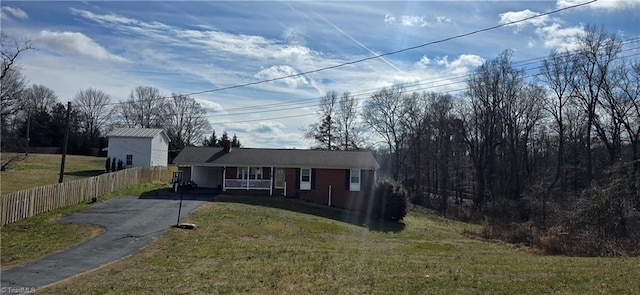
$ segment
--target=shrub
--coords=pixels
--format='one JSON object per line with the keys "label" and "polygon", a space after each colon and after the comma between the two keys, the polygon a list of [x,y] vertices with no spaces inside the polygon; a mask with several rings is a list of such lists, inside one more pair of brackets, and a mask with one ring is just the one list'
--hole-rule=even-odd
{"label": "shrub", "polygon": [[108,156],[105,163],[105,171],[108,172],[106,173],[111,172],[111,160]]}
{"label": "shrub", "polygon": [[392,180],[386,179],[379,182],[376,186],[374,194],[374,208],[373,212],[375,212],[377,216],[386,220],[395,221],[401,221],[407,213],[407,191],[401,184]]}

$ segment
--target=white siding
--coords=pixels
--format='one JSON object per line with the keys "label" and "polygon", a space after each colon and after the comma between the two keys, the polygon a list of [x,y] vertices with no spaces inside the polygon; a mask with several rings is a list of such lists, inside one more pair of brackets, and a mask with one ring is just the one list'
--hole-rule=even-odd
{"label": "white siding", "polygon": [[157,135],[153,138],[133,137],[109,137],[108,157],[123,161],[126,167],[126,155],[133,155],[133,161],[131,167],[167,166],[168,160],[168,141],[161,135]]}
{"label": "white siding", "polygon": [[[151,156],[151,138],[141,138],[119,137],[110,137],[109,140],[108,153],[108,157],[114,159],[121,160],[126,163],[126,155],[133,155],[133,160],[132,167],[145,167],[150,166]],[[165,167],[166,165],[166,159],[165,161]]]}
{"label": "white siding", "polygon": [[156,135],[151,141],[150,166],[167,166],[168,160],[168,143],[164,137],[160,135]]}

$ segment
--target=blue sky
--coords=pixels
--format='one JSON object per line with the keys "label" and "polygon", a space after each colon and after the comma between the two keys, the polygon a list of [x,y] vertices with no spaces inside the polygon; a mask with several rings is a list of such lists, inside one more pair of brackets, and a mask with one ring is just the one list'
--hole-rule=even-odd
{"label": "blue sky", "polygon": [[[245,147],[307,148],[312,144],[302,138],[302,129],[316,120],[317,100],[328,91],[350,92],[363,100],[372,92],[382,87],[403,83],[411,90],[455,93],[464,87],[464,77],[485,61],[492,59],[506,49],[513,49],[513,61],[526,61],[547,56],[553,49],[572,48],[571,37],[583,31],[587,24],[602,26],[609,32],[617,32],[625,41],[640,37],[640,0],[600,0],[592,4],[461,38],[431,45],[398,54],[297,77],[243,87],[234,86],[311,71],[439,40],[585,2],[587,0],[562,0],[558,1],[443,1],[393,2],[365,1],[223,2],[219,1],[169,2],[142,1],[24,2],[2,1],[1,29],[12,37],[29,38],[38,50],[25,53],[18,62],[29,82],[44,85],[54,90],[62,103],[70,100],[79,91],[93,86],[111,95],[113,103],[124,100],[135,86],[155,86],[167,95],[174,93],[200,93],[192,95],[207,109],[213,127],[220,135],[224,129],[231,134],[236,133]],[[627,55],[638,54],[637,41],[628,45]],[[535,63],[523,67],[535,68]]]}

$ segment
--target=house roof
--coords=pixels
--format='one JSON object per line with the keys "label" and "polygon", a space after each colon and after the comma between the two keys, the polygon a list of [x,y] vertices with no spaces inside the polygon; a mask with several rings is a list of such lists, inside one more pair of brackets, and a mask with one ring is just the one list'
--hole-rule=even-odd
{"label": "house roof", "polygon": [[118,137],[141,138],[153,138],[160,134],[165,137],[168,143],[170,140],[166,134],[163,129],[147,128],[116,128],[108,133],[106,137]]}
{"label": "house roof", "polygon": [[344,169],[356,168],[365,169],[377,169],[379,166],[371,151],[337,151],[315,150],[279,149],[261,149],[239,148],[232,149],[230,152],[225,152],[223,148],[209,147],[185,147],[178,155],[173,162],[178,165],[203,166],[223,167],[228,166],[254,166],[277,167],[298,167]]}

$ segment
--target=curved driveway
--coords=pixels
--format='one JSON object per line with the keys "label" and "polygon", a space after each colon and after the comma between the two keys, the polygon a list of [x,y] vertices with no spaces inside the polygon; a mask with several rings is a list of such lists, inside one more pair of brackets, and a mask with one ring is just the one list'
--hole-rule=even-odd
{"label": "curved driveway", "polygon": [[[22,266],[13,267],[0,273],[1,284],[0,293],[5,294],[11,294],[27,292],[93,269],[131,254],[150,243],[153,239],[177,222],[179,202],[180,198],[178,194],[161,194],[157,196],[123,196],[110,199],[94,205],[87,210],[69,215],[58,220],[62,223],[86,223],[99,225],[107,229],[104,233],[90,240],[63,251],[42,258]],[[213,193],[184,192],[181,217],[207,202],[213,200]]]}

